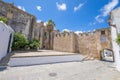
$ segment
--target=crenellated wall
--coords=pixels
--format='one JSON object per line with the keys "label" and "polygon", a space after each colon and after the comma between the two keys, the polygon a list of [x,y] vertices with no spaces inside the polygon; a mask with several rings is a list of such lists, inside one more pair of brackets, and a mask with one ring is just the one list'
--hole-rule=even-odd
{"label": "crenellated wall", "polygon": [[59,33],[57,34],[55,34],[54,38],[53,49],[58,51],[71,52],[75,52],[74,47],[74,33],[60,33],[62,34]]}
{"label": "crenellated wall", "polygon": [[110,28],[107,28],[103,29],[99,29],[93,32],[84,33],[76,34],[72,32],[70,33],[66,32],[62,33],[58,33],[53,36],[55,36],[54,39],[54,50],[61,51],[72,52],[79,53],[87,55],[90,55],[96,58],[99,58],[100,56],[100,51],[103,51],[101,50],[108,48],[106,49],[111,49],[111,37]]}
{"label": "crenellated wall", "polygon": [[99,29],[93,32],[85,33],[77,35],[78,37],[77,36],[78,40],[78,48],[79,52],[83,54],[87,54],[95,57],[101,57],[99,55],[101,54],[99,54],[101,50],[102,52],[102,50],[108,48],[106,49],[111,49],[111,38],[110,34],[111,36],[110,29],[108,28],[104,29]]}

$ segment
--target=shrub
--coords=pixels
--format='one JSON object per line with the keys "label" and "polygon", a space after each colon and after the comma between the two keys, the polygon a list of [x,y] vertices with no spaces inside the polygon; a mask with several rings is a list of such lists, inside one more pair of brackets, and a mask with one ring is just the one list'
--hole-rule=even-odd
{"label": "shrub", "polygon": [[40,43],[40,41],[38,40],[34,40],[30,42],[29,45],[30,49],[37,49],[39,47]]}
{"label": "shrub", "polygon": [[117,37],[116,41],[120,46],[120,32]]}
{"label": "shrub", "polygon": [[29,42],[28,41],[23,34],[17,33],[14,34],[14,38],[13,47],[12,46],[13,50],[24,49],[25,47]]}
{"label": "shrub", "polygon": [[14,34],[14,39],[12,49],[14,50],[27,49],[28,50],[33,49],[37,49],[39,46],[40,45],[40,41],[38,40],[28,41],[28,39],[26,39],[26,37],[24,35],[17,32],[17,33]]}
{"label": "shrub", "polygon": [[0,21],[3,21],[5,24],[7,21],[7,19],[1,16],[0,17]]}

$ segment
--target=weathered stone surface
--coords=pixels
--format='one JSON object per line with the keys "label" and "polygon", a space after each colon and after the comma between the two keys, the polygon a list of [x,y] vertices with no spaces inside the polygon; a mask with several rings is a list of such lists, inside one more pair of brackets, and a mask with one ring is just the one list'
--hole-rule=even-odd
{"label": "weathered stone surface", "polygon": [[46,24],[45,26],[43,22],[38,22],[40,23],[36,23],[34,28],[33,31],[33,39],[37,39],[40,40],[40,48],[43,49],[53,49],[53,45],[54,33],[54,26],[49,25],[48,27]]}
{"label": "weathered stone surface", "polygon": [[99,29],[93,32],[86,33],[82,33],[78,35],[74,33],[66,33],[60,34],[59,32],[56,36],[55,34],[54,41],[54,48],[52,49],[56,50],[61,51],[71,52],[75,52],[87,55],[92,56],[96,58],[99,58],[100,56],[100,51],[103,51],[101,50],[108,48],[106,49],[111,49],[111,37],[110,28],[107,28],[103,29]]}
{"label": "weathered stone surface", "polygon": [[6,23],[9,25],[13,28],[15,32],[19,32],[23,34],[29,39],[31,40],[32,38],[32,33],[34,25],[36,20],[35,16],[32,15],[19,9],[15,6],[13,4],[2,2],[4,1],[0,1],[0,16],[2,16],[6,18],[7,18],[8,22]]}
{"label": "weathered stone surface", "polygon": [[54,37],[54,42],[53,46],[54,44],[53,49],[55,50],[69,52],[75,52],[74,47],[74,33],[64,33],[66,34],[62,33],[64,34],[59,34]]}

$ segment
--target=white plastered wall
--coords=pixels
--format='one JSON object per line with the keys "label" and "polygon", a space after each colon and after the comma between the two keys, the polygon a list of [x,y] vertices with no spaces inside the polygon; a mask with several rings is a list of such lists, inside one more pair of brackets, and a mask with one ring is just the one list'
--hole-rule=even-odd
{"label": "white plastered wall", "polygon": [[13,32],[11,28],[5,24],[1,22],[0,23],[0,60],[7,55],[8,46],[10,34],[12,34],[11,42],[9,43],[11,43],[10,46],[12,46],[13,34]]}

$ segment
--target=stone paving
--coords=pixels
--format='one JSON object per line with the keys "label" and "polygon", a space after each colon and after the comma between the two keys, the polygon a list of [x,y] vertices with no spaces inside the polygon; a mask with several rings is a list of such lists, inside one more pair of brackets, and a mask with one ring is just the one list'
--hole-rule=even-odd
{"label": "stone paving", "polygon": [[1,71],[0,74],[0,80],[120,80],[120,72],[118,72],[112,67],[113,63],[103,62],[95,60],[91,61],[76,62],[62,63],[54,64],[40,65],[32,66],[16,67],[10,67],[6,69],[8,70]]}
{"label": "stone paving", "polygon": [[34,57],[23,57],[17,58],[19,57],[15,58],[11,58],[8,64],[8,66],[13,66],[11,67],[18,66],[26,66],[35,65],[48,64],[60,63],[69,62],[74,62],[79,61],[79,62],[83,60],[85,58],[81,55],[68,55],[64,56],[44,56],[40,57],[42,56]]}
{"label": "stone paving", "polygon": [[40,50],[38,51],[30,51],[32,52],[25,51],[21,51],[17,52],[19,51],[15,52],[15,53],[10,59],[9,63],[8,61],[8,66],[13,66],[11,67],[15,66],[13,67],[18,66],[26,66],[35,65],[48,64],[59,63],[68,62],[72,62],[79,61],[79,62],[83,60],[84,58],[85,57],[79,54],[66,52],[61,52],[50,50]]}
{"label": "stone paving", "polygon": [[50,50],[39,50],[37,51],[17,51],[13,53],[15,54],[11,57],[30,57],[43,56],[57,56],[70,55],[76,55],[78,53],[73,53],[65,52],[61,52]]}

